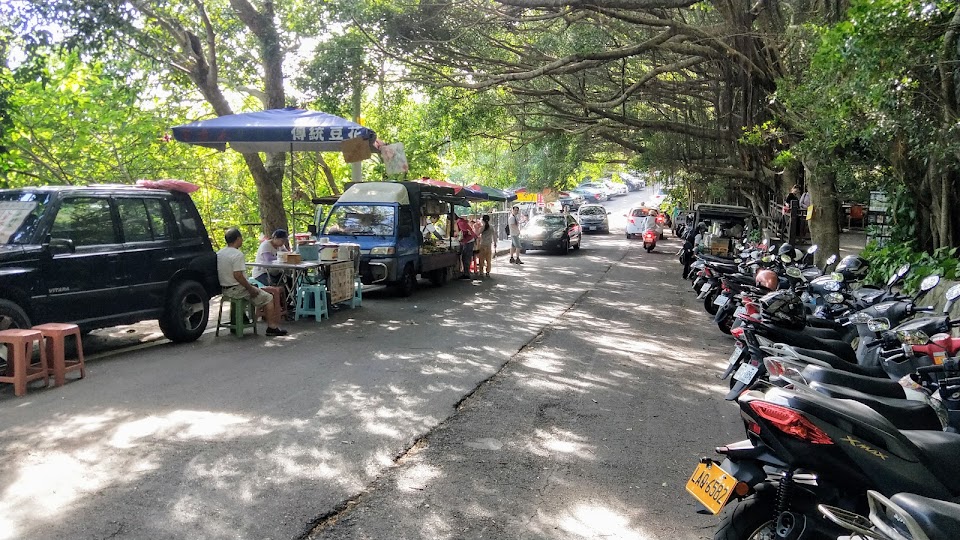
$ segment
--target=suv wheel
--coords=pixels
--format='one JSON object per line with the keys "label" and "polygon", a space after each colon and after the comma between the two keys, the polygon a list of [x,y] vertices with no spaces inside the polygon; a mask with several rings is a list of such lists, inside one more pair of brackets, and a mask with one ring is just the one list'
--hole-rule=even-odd
{"label": "suv wheel", "polygon": [[[0,299],[0,330],[23,328],[30,328],[31,324],[27,315],[21,307],[12,301]],[[7,349],[6,345],[0,345],[0,361],[5,362],[8,357]]]}
{"label": "suv wheel", "polygon": [[164,335],[173,342],[189,342],[198,339],[206,329],[209,313],[209,299],[205,290],[198,282],[188,280],[180,282],[174,285],[167,299],[165,311],[160,320],[160,327]]}
{"label": "suv wheel", "polygon": [[0,299],[0,330],[23,328],[30,328],[31,324],[26,313],[20,306],[13,302],[8,300]]}

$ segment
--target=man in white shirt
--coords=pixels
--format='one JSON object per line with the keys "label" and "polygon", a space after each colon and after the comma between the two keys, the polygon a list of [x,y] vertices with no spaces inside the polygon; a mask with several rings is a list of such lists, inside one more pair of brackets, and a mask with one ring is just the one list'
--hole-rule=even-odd
{"label": "man in white shirt", "polygon": [[229,228],[224,235],[227,246],[217,252],[217,266],[219,282],[222,288],[222,298],[248,299],[258,308],[264,308],[268,326],[266,332],[267,336],[285,336],[287,331],[279,328],[280,313],[275,309],[273,295],[250,284],[245,275],[245,258],[240,248],[243,242],[242,236],[238,228]]}
{"label": "man in white shirt", "polygon": [[508,225],[511,242],[509,263],[524,264],[520,259],[521,246],[520,235],[520,219],[519,206],[513,206],[510,214],[508,217]]}

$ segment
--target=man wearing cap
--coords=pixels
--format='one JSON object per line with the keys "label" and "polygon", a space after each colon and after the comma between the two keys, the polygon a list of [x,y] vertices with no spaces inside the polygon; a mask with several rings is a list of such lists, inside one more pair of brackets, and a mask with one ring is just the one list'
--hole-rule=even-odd
{"label": "man wearing cap", "polygon": [[[255,263],[272,263],[277,261],[278,253],[288,251],[286,245],[288,234],[286,230],[282,229],[277,229],[269,238],[261,242],[257,251],[255,258]],[[266,286],[271,286],[279,284],[282,278],[282,270],[271,270],[267,268],[257,266],[253,268],[252,274],[254,279]]]}

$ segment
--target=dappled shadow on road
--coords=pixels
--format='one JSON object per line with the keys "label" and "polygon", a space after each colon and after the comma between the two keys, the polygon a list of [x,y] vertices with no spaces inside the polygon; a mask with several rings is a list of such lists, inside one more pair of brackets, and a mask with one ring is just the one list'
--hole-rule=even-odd
{"label": "dappled shadow on road", "polygon": [[377,481],[353,509],[339,516],[334,524],[317,530],[311,538],[488,538],[573,539],[577,538],[698,539],[709,535],[716,518],[698,514],[699,506],[684,492],[683,485],[699,457],[718,444],[743,438],[736,407],[722,400],[725,390],[717,377],[731,344],[709,321],[686,282],[678,279],[678,265],[650,265],[649,254],[637,249],[611,268],[601,283],[587,288],[578,305],[563,314],[493,380],[466,402],[458,415],[427,436],[424,448],[403,461],[394,472]]}
{"label": "dappled shadow on road", "polygon": [[[207,335],[193,345],[162,345],[133,354],[88,363],[89,377],[61,388],[31,389],[26,398],[15,399],[6,389],[0,393],[0,451],[10,458],[0,479],[0,538],[110,537],[285,538],[302,534],[316,518],[362,490],[412,444],[454,412],[454,405],[484,379],[494,374],[528,341],[563,315],[572,302],[593,287],[618,247],[587,247],[566,256],[529,257],[525,266],[510,265],[498,257],[492,278],[477,284],[462,280],[435,288],[424,282],[412,298],[396,298],[388,291],[371,291],[360,309],[339,308],[325,321],[303,320],[287,324],[290,336],[275,338]],[[522,446],[532,455],[564,454],[571,457],[591,452],[596,443],[572,431],[549,426],[531,433]],[[575,377],[567,382],[559,371],[553,383],[559,388],[608,383]],[[442,530],[443,522],[424,520],[424,527]],[[439,477],[425,469],[419,476],[430,482]],[[557,371],[567,370],[566,359],[558,357]]]}

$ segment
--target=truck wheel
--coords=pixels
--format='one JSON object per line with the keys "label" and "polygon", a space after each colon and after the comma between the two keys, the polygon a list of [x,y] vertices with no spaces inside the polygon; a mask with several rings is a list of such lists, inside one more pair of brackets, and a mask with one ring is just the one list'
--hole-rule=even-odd
{"label": "truck wheel", "polygon": [[404,269],[401,279],[397,285],[397,292],[400,297],[408,297],[413,294],[416,287],[417,281],[416,274],[413,268],[412,264],[408,264]]}
{"label": "truck wheel", "polygon": [[430,273],[429,279],[431,283],[435,286],[441,286],[447,282],[449,278],[449,268],[441,268],[435,270]]}
{"label": "truck wheel", "polygon": [[209,298],[204,288],[197,281],[188,280],[177,283],[173,286],[167,299],[165,310],[159,321],[161,330],[166,337],[174,342],[181,343],[194,341],[200,337],[206,328],[209,315]]}

